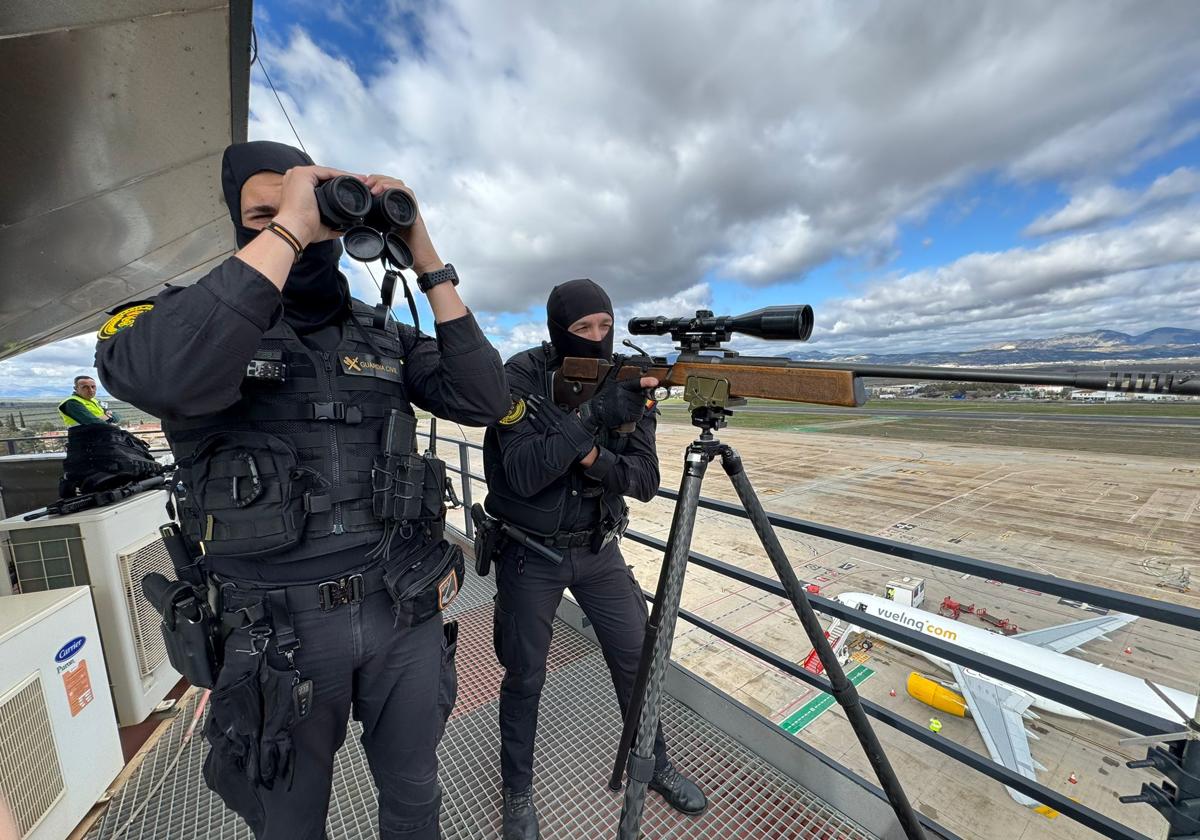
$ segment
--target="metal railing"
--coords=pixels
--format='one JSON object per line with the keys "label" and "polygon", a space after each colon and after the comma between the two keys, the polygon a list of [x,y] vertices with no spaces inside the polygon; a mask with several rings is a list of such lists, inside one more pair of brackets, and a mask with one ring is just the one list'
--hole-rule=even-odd
{"label": "metal railing", "polygon": [[[1193,631],[1200,631],[1200,610],[1060,578],[778,514],[768,514],[776,529],[804,534],[933,566],[1088,603]],[[922,652],[959,664],[1141,735],[1160,735],[1181,730],[1183,724],[1152,716],[1037,673],[959,647],[817,595],[808,596],[816,610]],[[925,728],[883,706],[865,699],[861,700],[868,715],[899,732],[1000,783],[1037,800],[1103,836],[1128,840],[1151,840],[1143,834],[1075,800]],[[695,626],[780,671],[828,694],[831,690],[828,680],[690,611],[681,609],[679,615]],[[688,562],[784,599],[787,595],[778,581],[692,550]],[[471,451],[482,452],[481,444],[439,435],[437,441],[457,447],[459,466],[447,465],[448,471],[459,474],[464,510],[469,511],[473,497],[472,484],[486,479],[471,470]],[[741,519],[749,519],[741,505],[701,496],[700,507]],[[624,537],[658,551],[666,551],[666,542],[630,528]],[[461,531],[467,539],[473,538],[473,523],[467,514]],[[677,491],[660,488],[657,496],[674,502]],[[654,595],[643,591],[649,602]],[[417,432],[427,439],[429,432]]]}
{"label": "metal railing", "polygon": [[[933,566],[1117,610],[1191,631],[1200,631],[1200,610],[1078,582],[778,514],[768,514],[776,529],[812,536]],[[1183,724],[1144,714],[1106,698],[1081,691],[1071,685],[959,647],[817,595],[808,596],[815,610],[920,651],[959,664],[1141,735],[1160,735],[1180,730]],[[867,714],[903,734],[1011,788],[1037,800],[1104,836],[1126,840],[1151,840],[1144,835],[1107,816],[952,741],[936,735],[884,706],[862,699]],[[828,680],[690,611],[680,609],[680,615],[690,623],[772,667],[829,694]],[[459,475],[464,527],[449,525],[470,541],[474,530],[469,511],[474,499],[473,485],[486,479],[471,470],[471,452],[482,452],[482,446],[471,441],[437,435],[437,442],[457,448],[458,466],[447,462],[447,471]],[[771,594],[787,598],[780,582],[694,551],[689,554],[690,563]],[[700,507],[743,520],[749,517],[738,504],[701,496]],[[630,528],[625,538],[662,552],[666,542]],[[660,488],[657,496],[674,502],[676,491]],[[41,441],[45,437],[0,439],[2,443]],[[428,439],[428,431],[418,431],[418,436]],[[652,593],[642,592],[651,601]]]}

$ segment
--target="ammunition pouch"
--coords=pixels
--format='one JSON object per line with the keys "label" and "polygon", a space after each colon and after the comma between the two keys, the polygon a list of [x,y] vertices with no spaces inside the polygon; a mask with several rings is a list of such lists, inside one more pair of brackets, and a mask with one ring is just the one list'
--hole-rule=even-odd
{"label": "ammunition pouch", "polygon": [[475,570],[479,576],[485,577],[489,574],[491,566],[497,558],[502,542],[502,536],[497,520],[493,519],[486,514],[481,504],[476,503],[472,507],[470,513],[474,528],[474,544]]}
{"label": "ammunition pouch", "polygon": [[192,455],[179,464],[179,481],[187,490],[176,499],[184,532],[193,544],[202,544],[206,557],[263,557],[284,551],[301,541],[309,512],[327,507],[330,500],[311,491],[322,480],[314,471],[300,468],[296,450],[285,440],[264,432],[215,432],[202,440]]}
{"label": "ammunition pouch", "polygon": [[381,445],[382,453],[374,459],[372,470],[372,509],[376,518],[386,523],[394,522],[411,529],[422,527],[436,540],[441,539],[447,483],[446,464],[434,456],[417,454],[415,444],[416,421],[412,415],[393,410],[385,421]]}
{"label": "ammunition pouch", "polygon": [[219,624],[210,607],[205,593],[185,581],[169,581],[162,574],[152,573],[142,579],[141,585],[145,596],[162,617],[161,627],[169,660],[173,668],[193,685],[211,689],[215,684],[221,665],[221,640]]}
{"label": "ammunition pouch", "polygon": [[397,627],[409,627],[419,625],[448,607],[457,595],[463,581],[464,557],[460,547],[445,540],[438,540],[425,546],[385,571],[384,584],[393,600]]}

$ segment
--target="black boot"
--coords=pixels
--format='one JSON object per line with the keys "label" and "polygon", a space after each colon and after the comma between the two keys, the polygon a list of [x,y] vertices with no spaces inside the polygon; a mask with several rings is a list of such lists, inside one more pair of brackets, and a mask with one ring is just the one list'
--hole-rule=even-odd
{"label": "black boot", "polygon": [[540,840],[537,815],[532,800],[532,785],[521,791],[513,791],[507,787],[503,789],[504,806],[503,811],[502,840]]}
{"label": "black boot", "polygon": [[668,762],[662,767],[656,769],[648,787],[660,794],[671,807],[687,815],[700,815],[707,807],[707,799],[697,785],[681,774]]}

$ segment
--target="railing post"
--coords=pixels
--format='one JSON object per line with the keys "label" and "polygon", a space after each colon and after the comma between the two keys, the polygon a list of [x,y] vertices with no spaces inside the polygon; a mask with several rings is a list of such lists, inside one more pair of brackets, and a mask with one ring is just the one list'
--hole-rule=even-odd
{"label": "railing post", "polygon": [[7,450],[7,455],[16,455],[17,453],[15,445],[16,441],[8,438],[5,442]]}
{"label": "railing post", "polygon": [[473,539],[474,524],[471,515],[472,500],[469,449],[466,441],[458,441],[462,495],[461,495],[464,511],[464,532],[467,539]]}

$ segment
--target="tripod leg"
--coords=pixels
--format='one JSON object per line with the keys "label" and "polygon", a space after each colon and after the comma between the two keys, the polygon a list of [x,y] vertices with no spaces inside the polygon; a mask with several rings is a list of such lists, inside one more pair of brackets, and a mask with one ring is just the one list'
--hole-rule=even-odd
{"label": "tripod leg", "polygon": [[775,571],[812,643],[830,681],[834,698],[842,707],[908,839],[924,840],[924,831],[862,707],[856,688],[848,679],[831,647],[802,587],[791,566],[763,507],[744,471],[740,456],[732,447],[723,446],[720,451],[723,465],[774,567]]}
{"label": "tripod leg", "polygon": [[654,769],[653,745],[659,721],[662,684],[668,666],[703,477],[711,456],[701,447],[693,445],[686,452],[684,470],[673,518],[658,591],[650,623],[657,634],[652,651],[643,651],[643,670],[646,652],[652,652],[646,677],[644,703],[638,712],[639,697],[632,697],[626,717],[626,727],[637,721],[636,739],[628,764],[628,779],[618,832],[618,840],[638,840],[646,790]]}
{"label": "tripod leg", "polygon": [[637,671],[623,722],[622,734],[610,779],[609,786],[612,791],[621,791],[627,761],[637,729],[654,649],[657,643],[661,614],[660,606],[668,577],[668,567],[665,562],[661,568],[657,590],[652,611],[647,621],[642,650]]}

